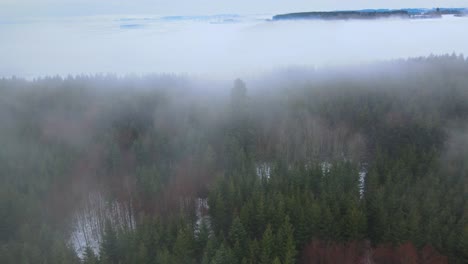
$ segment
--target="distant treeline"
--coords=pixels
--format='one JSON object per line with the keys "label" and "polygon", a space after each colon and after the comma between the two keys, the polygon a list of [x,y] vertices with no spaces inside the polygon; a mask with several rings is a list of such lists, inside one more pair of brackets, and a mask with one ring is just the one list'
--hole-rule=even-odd
{"label": "distant treeline", "polygon": [[463,8],[438,8],[434,9],[402,9],[398,10],[380,9],[371,9],[351,11],[339,11],[317,12],[308,12],[294,13],[275,15],[272,20],[290,20],[305,19],[328,20],[338,20],[361,19],[397,18],[410,19],[435,18],[439,18],[445,15],[465,16],[467,13],[467,9]]}
{"label": "distant treeline", "polygon": [[390,263],[468,263],[468,62],[463,56],[447,55],[417,58],[350,67],[309,70],[286,70],[245,82],[239,79],[232,83],[204,81],[169,75],[152,75],[141,77],[117,77],[109,75],[43,78],[30,81],[16,78],[0,79],[0,263],[175,263]]}

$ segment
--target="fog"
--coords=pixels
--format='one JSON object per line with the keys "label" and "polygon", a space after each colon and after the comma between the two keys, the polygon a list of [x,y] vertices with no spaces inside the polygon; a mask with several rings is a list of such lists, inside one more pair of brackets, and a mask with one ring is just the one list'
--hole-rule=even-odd
{"label": "fog", "polygon": [[[129,243],[140,243],[136,235],[153,231],[141,230],[149,219],[161,219],[162,230],[172,230],[164,223],[183,213],[194,239],[206,221],[207,232],[217,232],[216,204],[219,181],[249,179],[243,184],[257,188],[277,188],[291,184],[304,185],[299,179],[311,179],[308,184],[318,184],[299,193],[290,187],[280,194],[293,201],[295,196],[312,197],[316,203],[306,202],[288,207],[298,215],[309,208],[318,207],[319,217],[332,226],[331,230],[349,230],[340,219],[347,219],[339,209],[328,219],[321,214],[331,201],[337,208],[345,208],[350,201],[364,207],[360,214],[373,211],[366,202],[383,193],[381,210],[387,212],[383,219],[411,221],[399,216],[403,208],[418,216],[415,225],[422,235],[439,229],[436,238],[456,249],[459,240],[449,241],[450,234],[462,233],[466,216],[459,211],[465,207],[468,110],[468,60],[463,56],[445,55],[372,63],[355,67],[295,67],[284,69],[279,60],[286,54],[298,53],[289,63],[299,63],[299,41],[290,39],[310,25],[340,26],[343,33],[354,24],[371,25],[363,22],[339,23],[282,23],[252,22],[252,26],[243,28],[237,24],[221,25],[235,33],[232,41],[241,36],[273,43],[276,48],[286,44],[284,53],[276,54],[273,49],[262,49],[260,44],[251,44],[249,49],[231,44],[229,53],[220,48],[202,53],[182,49],[190,44],[202,48],[201,43],[179,43],[165,48],[172,53],[154,52],[164,60],[143,56],[150,48],[151,44],[129,45],[139,42],[132,38],[123,43],[110,43],[123,36],[140,35],[148,39],[164,36],[174,40],[187,33],[186,23],[174,22],[174,30],[179,24],[179,32],[157,33],[154,25],[138,26],[134,22],[112,22],[116,28],[103,32],[100,18],[85,27],[104,43],[97,51],[91,48],[96,39],[86,39],[82,26],[73,21],[61,24],[60,28],[84,33],[65,38],[40,53],[37,49],[49,41],[21,42],[16,48],[36,45],[37,52],[24,54],[1,65],[16,65],[21,59],[34,75],[79,73],[96,71],[137,72],[184,69],[191,75],[204,75],[209,69],[221,77],[254,69],[254,74],[276,67],[281,68],[256,78],[229,81],[160,74],[121,77],[101,75],[26,80],[19,78],[0,78],[0,212],[2,242],[0,263],[18,263],[17,259],[24,260],[71,258],[64,263],[85,263],[89,249],[106,259],[109,227],[116,229],[118,242],[129,234]],[[323,54],[311,46],[309,55],[322,58],[321,64],[353,64],[358,53],[379,56],[378,49],[359,50],[343,58],[337,56],[356,49],[329,51],[323,47]],[[273,195],[257,197],[252,195],[249,203],[265,201],[275,214],[281,204]],[[157,255],[165,247],[173,248],[178,234],[154,247]],[[293,226],[319,226],[305,217],[290,217],[301,220]],[[274,42],[273,28],[281,29],[286,40]],[[134,245],[122,244],[122,255],[137,252]],[[376,225],[362,217],[361,221],[371,227],[363,233],[367,238]],[[204,22],[193,23],[214,31],[215,25]],[[332,34],[322,31],[322,39],[333,39]],[[388,234],[401,234],[397,227],[392,227]],[[381,174],[388,178],[376,188]],[[409,49],[405,52],[425,52],[426,44],[418,51]],[[375,173],[383,167],[391,175]],[[355,39],[350,33],[337,39]],[[441,248],[441,254],[452,254],[447,249]],[[113,55],[120,64],[110,64]],[[236,185],[232,190],[250,190]],[[334,61],[322,59],[330,53]],[[431,236],[422,243],[434,243]],[[443,37],[432,42],[443,44]],[[404,21],[379,21],[390,24]],[[217,42],[228,44],[228,38]],[[431,21],[418,21],[420,26]],[[261,59],[271,53],[270,60]],[[251,56],[247,51],[259,51]],[[39,258],[35,252],[45,252]],[[148,263],[134,261],[118,263]],[[22,24],[10,27],[28,27]],[[449,258],[459,258],[456,253]]]}
{"label": "fog", "polygon": [[272,14],[242,16],[236,15],[199,16],[193,17],[114,16],[79,17],[0,21],[1,42],[0,47],[0,76],[9,77],[13,75],[28,78],[49,75],[69,75],[103,73],[127,74],[132,73],[142,74],[152,72],[186,74],[211,78],[231,79],[237,77],[244,77],[281,68],[295,66],[317,66],[350,64],[433,54],[458,53],[468,54],[468,39],[465,30],[468,26],[468,19],[447,16],[442,19],[407,20],[343,21],[289,21],[275,22],[267,21]]}

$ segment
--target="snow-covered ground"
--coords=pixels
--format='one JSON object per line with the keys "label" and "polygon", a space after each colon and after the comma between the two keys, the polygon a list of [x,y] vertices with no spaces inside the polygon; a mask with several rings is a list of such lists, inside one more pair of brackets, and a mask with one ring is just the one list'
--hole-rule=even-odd
{"label": "snow-covered ground", "polygon": [[211,220],[209,215],[208,214],[209,207],[207,198],[197,198],[196,201],[195,211],[196,217],[196,222],[195,235],[197,235],[200,231],[203,225],[210,230],[211,228]]}
{"label": "snow-covered ground", "polygon": [[365,185],[365,180],[367,173],[368,172],[364,169],[362,169],[359,173],[359,188],[360,198],[362,199],[364,197]]}
{"label": "snow-covered ground", "polygon": [[325,175],[330,172],[330,170],[332,166],[332,164],[328,162],[321,162],[320,164],[323,176],[324,175]]}
{"label": "snow-covered ground", "polygon": [[[73,231],[71,234],[69,242],[81,259],[85,251],[86,247],[90,247],[98,255],[105,223],[109,221],[114,227],[126,229],[134,229],[136,224],[135,222],[133,210],[130,204],[125,204],[114,201],[107,201],[103,195],[98,192],[89,195],[87,201],[75,213],[73,219]],[[208,211],[209,209],[208,198],[199,198],[195,199],[195,209],[196,223],[195,234],[196,236],[204,224],[210,230],[211,220]],[[266,162],[259,162],[256,166],[256,173],[259,178],[268,180],[271,176],[272,170],[271,164]],[[359,188],[360,196],[362,199],[364,195],[365,179],[367,172],[367,167],[363,165],[359,173]],[[332,168],[332,164],[328,162],[321,162],[320,164],[323,175],[327,175]]]}
{"label": "snow-covered ground", "polygon": [[271,176],[271,166],[269,163],[263,162],[261,163],[257,163],[256,168],[256,172],[257,176],[261,179],[264,179],[269,180]]}
{"label": "snow-covered ground", "polygon": [[89,195],[87,200],[80,209],[75,212],[73,219],[73,230],[69,241],[71,245],[77,253],[79,257],[83,257],[86,247],[90,247],[96,254],[99,254],[99,248],[105,224],[107,220],[114,226],[120,228],[131,229],[135,228],[135,221],[131,205],[127,205],[116,201],[107,201],[101,193],[93,193]]}

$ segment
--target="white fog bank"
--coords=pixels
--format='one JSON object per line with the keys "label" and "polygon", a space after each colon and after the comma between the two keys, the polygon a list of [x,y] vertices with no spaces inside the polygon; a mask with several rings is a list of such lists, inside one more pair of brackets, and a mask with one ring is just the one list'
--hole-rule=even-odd
{"label": "white fog bank", "polygon": [[2,37],[0,44],[0,77],[9,77],[13,75],[28,78],[47,75],[56,75],[108,73],[124,74],[131,73],[181,73],[214,78],[233,78],[290,66],[317,66],[361,63],[370,61],[421,56],[432,54],[459,53],[468,54],[468,19],[449,16],[439,19],[411,20],[337,21],[288,21],[274,22],[266,21],[271,15],[240,16],[236,15],[219,15],[215,16],[180,17],[122,16],[77,17],[54,19],[40,19],[16,21],[0,21],[0,33]]}

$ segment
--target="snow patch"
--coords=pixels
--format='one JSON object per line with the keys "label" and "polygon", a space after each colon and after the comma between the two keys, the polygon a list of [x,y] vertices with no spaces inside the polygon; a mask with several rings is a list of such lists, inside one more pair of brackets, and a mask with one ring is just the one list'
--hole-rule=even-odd
{"label": "snow patch", "polygon": [[359,188],[360,198],[362,199],[364,197],[365,185],[365,179],[367,175],[367,164],[363,164],[362,166],[361,164],[361,168],[359,172]]}
{"label": "snow patch", "polygon": [[69,239],[69,242],[74,250],[80,258],[83,258],[86,248],[89,247],[93,250],[95,254],[99,254],[99,250],[102,239],[103,232],[106,221],[110,221],[113,226],[122,229],[135,229],[135,221],[132,208],[131,203],[126,204],[115,201],[107,201],[101,193],[94,193],[89,195],[87,200],[82,207],[77,210],[73,216],[72,225],[72,232]]}
{"label": "snow patch", "polygon": [[261,179],[264,179],[269,180],[271,176],[271,165],[265,162],[264,163],[260,163],[256,165],[256,172],[257,176]]}
{"label": "snow patch", "polygon": [[327,162],[321,162],[320,164],[323,176],[324,175],[325,175],[329,173],[331,169],[332,165],[331,163]]}
{"label": "snow patch", "polygon": [[197,198],[196,201],[195,213],[196,217],[195,235],[199,234],[202,227],[204,225],[209,229],[207,230],[211,230],[211,220],[209,215],[208,214],[209,207],[207,198]]}

